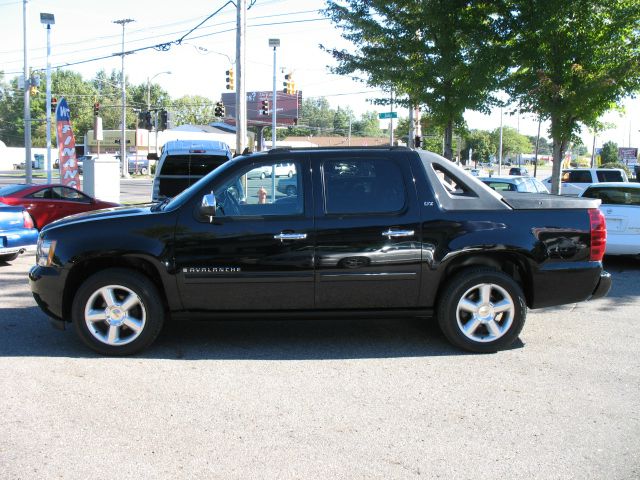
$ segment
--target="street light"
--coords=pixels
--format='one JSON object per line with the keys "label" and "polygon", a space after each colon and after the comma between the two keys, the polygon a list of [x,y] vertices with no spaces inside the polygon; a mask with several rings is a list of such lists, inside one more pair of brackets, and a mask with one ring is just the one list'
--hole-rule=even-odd
{"label": "street light", "polygon": [[122,25],[122,40],[121,61],[121,89],[122,103],[121,136],[121,142],[120,149],[121,155],[122,177],[125,178],[129,178],[128,167],[126,155],[126,136],[125,132],[126,128],[126,101],[125,78],[124,60],[125,56],[124,46],[125,40],[125,25],[136,20],[130,19],[121,19],[111,22],[117,24]]}
{"label": "street light", "polygon": [[42,24],[46,25],[47,33],[47,56],[46,79],[46,137],[47,159],[47,183],[52,183],[51,158],[51,78],[51,66],[50,62],[51,48],[50,39],[51,25],[55,24],[55,18],[53,14],[47,13],[40,13],[40,20]]}
{"label": "street light", "polygon": [[173,72],[169,71],[163,71],[165,72],[160,72],[151,77],[147,77],[147,111],[150,111],[150,84],[153,79],[160,75],[165,74],[170,74]]}

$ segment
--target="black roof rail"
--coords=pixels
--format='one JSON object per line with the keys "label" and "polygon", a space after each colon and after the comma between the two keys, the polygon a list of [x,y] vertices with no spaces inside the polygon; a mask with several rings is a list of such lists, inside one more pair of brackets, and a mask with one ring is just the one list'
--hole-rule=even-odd
{"label": "black roof rail", "polygon": [[268,154],[272,154],[296,151],[325,150],[332,150],[336,151],[345,150],[404,150],[411,151],[411,148],[404,146],[333,146],[323,147],[320,146],[316,147],[277,147],[267,151]]}

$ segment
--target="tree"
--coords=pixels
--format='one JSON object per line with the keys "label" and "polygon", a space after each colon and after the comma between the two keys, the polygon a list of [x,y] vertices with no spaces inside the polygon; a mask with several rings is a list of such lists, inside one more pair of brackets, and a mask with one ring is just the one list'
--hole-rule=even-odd
{"label": "tree", "polygon": [[523,111],[533,112],[551,120],[550,134],[553,141],[552,193],[560,194],[560,176],[562,160],[570,142],[580,130],[580,123],[590,126],[596,124],[599,117],[624,97],[640,87],[640,31],[637,27],[640,17],[640,3],[636,0],[510,0],[510,35],[509,44],[514,68],[506,84],[507,91]]}
{"label": "tree", "polygon": [[472,130],[465,138],[466,147],[462,152],[462,158],[468,158],[470,147],[472,150],[472,159],[476,162],[488,162],[491,155],[495,153],[492,143],[491,133],[483,130]]}
{"label": "tree", "polygon": [[[516,129],[511,127],[503,127],[502,132],[502,156],[503,160],[509,158],[514,155],[531,152],[534,148],[531,144],[527,136],[518,133]],[[493,153],[499,158],[499,145],[500,129],[496,128],[491,134],[493,149]]]}
{"label": "tree", "polygon": [[187,95],[173,101],[172,109],[174,110],[175,120],[177,125],[185,124],[202,125],[206,125],[215,120],[214,110],[216,105],[214,101],[202,96],[191,96]]}
{"label": "tree", "polygon": [[[538,137],[534,135],[527,135],[527,136],[535,152],[535,145],[538,140],[538,155],[552,155],[552,146],[546,138],[542,136]],[[533,151],[529,153],[534,153]]]}
{"label": "tree", "polygon": [[[398,0],[391,2],[384,0],[344,0],[339,3],[330,0],[324,13],[343,30],[342,36],[357,46],[354,51],[327,49],[338,62],[335,73],[344,74],[365,73],[367,84],[394,91],[399,103],[410,105],[424,105],[425,109],[444,130],[444,156],[453,159],[453,132],[455,124],[463,122],[463,114],[466,109],[487,112],[490,104],[496,101],[491,94],[506,70],[500,40],[500,31],[505,16],[498,10],[502,2],[476,1],[471,8],[468,1],[452,0],[445,2],[438,0]],[[377,103],[384,104],[388,99],[378,99]]]}
{"label": "tree", "polygon": [[600,153],[601,159],[601,164],[605,164],[616,163],[619,161],[618,154],[618,144],[612,141],[607,141],[609,142],[604,143]]}
{"label": "tree", "polygon": [[382,131],[380,128],[377,112],[365,112],[360,119],[352,123],[352,133],[354,136],[369,137],[378,137],[382,136]]}

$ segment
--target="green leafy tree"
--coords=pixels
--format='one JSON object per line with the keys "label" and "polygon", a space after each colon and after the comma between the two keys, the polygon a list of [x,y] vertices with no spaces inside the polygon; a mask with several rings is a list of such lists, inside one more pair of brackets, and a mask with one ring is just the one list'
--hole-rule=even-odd
{"label": "green leafy tree", "polygon": [[472,159],[476,162],[488,162],[491,156],[495,151],[493,147],[491,133],[483,130],[473,130],[465,137],[465,142],[466,146],[462,152],[462,158],[468,159],[469,153],[469,149],[472,149]]}
{"label": "green leafy tree", "polygon": [[531,144],[533,149],[530,153],[535,153],[535,149],[536,141],[538,141],[538,155],[552,155],[552,146],[546,138],[542,136],[538,137],[534,135],[526,135]]}
{"label": "green leafy tree", "polygon": [[550,133],[553,143],[552,193],[559,193],[561,164],[569,143],[580,130],[580,123],[593,127],[599,117],[624,97],[640,87],[640,3],[636,0],[509,0],[509,25],[511,36],[508,43],[514,68],[506,85],[507,91],[523,111],[533,112],[551,120]]}
{"label": "green leafy tree", "polygon": [[[398,0],[391,2],[384,0],[327,1],[326,15],[343,30],[343,37],[355,45],[354,51],[327,49],[338,62],[335,73],[344,74],[365,73],[367,84],[395,92],[400,101],[409,105],[424,105],[426,111],[444,131],[444,156],[453,159],[453,134],[456,123],[462,123],[464,110],[468,109],[486,112],[495,100],[491,94],[506,70],[503,55],[505,51],[500,45],[504,15],[498,10],[503,2],[475,1],[470,8],[469,1],[453,0],[445,2],[438,0]],[[377,103],[384,104],[387,99],[378,99]]]}
{"label": "green leafy tree", "polygon": [[176,124],[180,125],[184,124],[203,125],[210,123],[216,119],[214,115],[215,105],[214,101],[202,96],[185,96],[173,101],[172,107]]}
{"label": "green leafy tree", "polygon": [[618,144],[612,141],[607,141],[609,142],[604,143],[602,147],[600,155],[601,157],[601,163],[604,164],[616,163],[619,162],[618,153]]}
{"label": "green leafy tree", "polygon": [[[516,129],[511,127],[503,127],[502,138],[502,156],[503,160],[514,158],[517,154],[528,153],[532,151],[533,147],[530,142],[528,137],[522,134],[518,133]],[[496,157],[499,157],[500,133],[500,129],[498,128],[491,133],[493,152]]]}
{"label": "green leafy tree", "polygon": [[383,133],[379,125],[378,115],[377,112],[366,112],[361,115],[361,118],[353,123],[352,128],[352,136],[369,137],[379,137],[383,135]]}

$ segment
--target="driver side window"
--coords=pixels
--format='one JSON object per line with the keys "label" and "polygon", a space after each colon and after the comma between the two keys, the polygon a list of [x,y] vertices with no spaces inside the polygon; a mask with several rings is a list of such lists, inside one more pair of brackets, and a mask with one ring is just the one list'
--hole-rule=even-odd
{"label": "driver side window", "polygon": [[214,190],[217,206],[216,216],[225,217],[279,215],[299,215],[303,213],[303,194],[302,177],[297,173],[301,171],[299,162],[290,161],[285,163],[289,168],[282,168],[283,163],[279,160],[278,163],[255,163],[246,167]]}

